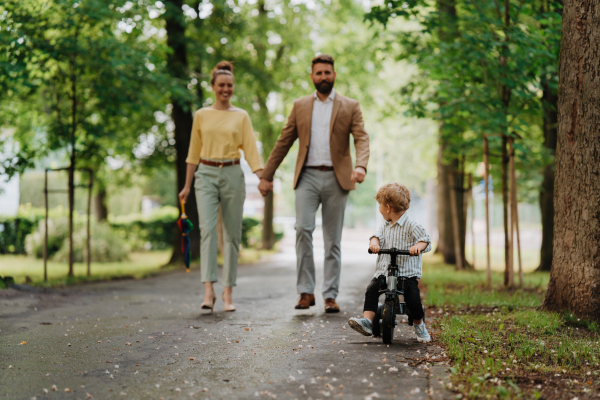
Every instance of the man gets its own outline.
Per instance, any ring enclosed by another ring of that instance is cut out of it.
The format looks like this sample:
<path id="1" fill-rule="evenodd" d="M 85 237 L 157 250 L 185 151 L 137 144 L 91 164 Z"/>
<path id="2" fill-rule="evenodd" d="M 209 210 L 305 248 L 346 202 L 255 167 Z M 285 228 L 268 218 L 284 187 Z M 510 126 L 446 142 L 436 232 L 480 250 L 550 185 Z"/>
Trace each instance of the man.
<path id="1" fill-rule="evenodd" d="M 259 186 L 260 193 L 265 197 L 273 188 L 272 182 L 274 173 L 297 138 L 300 144 L 296 164 L 294 180 L 296 218 L 297 288 L 300 298 L 295 309 L 306 309 L 314 305 L 315 269 L 312 241 L 312 234 L 315 228 L 315 218 L 318 207 L 322 204 L 323 233 L 325 248 L 324 277 L 322 292 L 325 303 L 325 312 L 334 313 L 340 310 L 335 300 L 338 294 L 341 268 L 341 238 L 345 207 L 349 191 L 357 188 L 355 184 L 364 182 L 369 155 L 369 139 L 364 127 L 362 115 L 358 101 L 342 96 L 333 89 L 336 77 L 333 58 L 325 53 L 312 59 L 311 79 L 317 89 L 314 93 L 295 101 L 287 122 L 264 168 Z M 353 170 L 350 149 L 350 134 L 353 135 L 356 152 L 356 166 Z"/>

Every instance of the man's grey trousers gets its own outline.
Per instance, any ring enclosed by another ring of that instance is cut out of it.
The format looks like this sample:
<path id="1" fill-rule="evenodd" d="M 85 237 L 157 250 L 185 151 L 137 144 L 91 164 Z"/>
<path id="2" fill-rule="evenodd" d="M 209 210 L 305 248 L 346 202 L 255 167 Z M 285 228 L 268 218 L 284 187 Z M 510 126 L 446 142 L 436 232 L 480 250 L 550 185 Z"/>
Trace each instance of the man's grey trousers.
<path id="1" fill-rule="evenodd" d="M 295 193 L 296 224 L 297 286 L 297 292 L 313 294 L 315 287 L 315 264 L 314 260 L 312 235 L 316 225 L 315 217 L 320 204 L 322 204 L 322 226 L 325 250 L 324 269 L 324 279 L 322 289 L 323 298 L 336 298 L 338 294 L 341 269 L 341 240 L 345 208 L 348 195 L 348 191 L 342 189 L 337 180 L 334 171 L 322 171 L 314 169 L 306 168 L 302 171 Z"/>

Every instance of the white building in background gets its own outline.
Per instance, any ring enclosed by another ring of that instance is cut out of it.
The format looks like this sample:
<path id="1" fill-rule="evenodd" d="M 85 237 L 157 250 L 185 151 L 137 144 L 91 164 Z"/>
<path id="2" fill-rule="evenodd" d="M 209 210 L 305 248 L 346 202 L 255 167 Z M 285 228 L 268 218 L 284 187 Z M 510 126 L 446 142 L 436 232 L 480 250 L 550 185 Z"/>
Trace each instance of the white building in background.
<path id="1" fill-rule="evenodd" d="M 15 175 L 9 180 L 7 175 L 0 175 L 0 216 L 16 216 L 19 208 L 19 175 Z"/>
<path id="2" fill-rule="evenodd" d="M 19 188 L 19 176 L 18 174 L 9 179 L 7 174 L 3 174 L 3 170 L 0 170 L 0 216 L 16 216 L 18 211 L 20 195 Z M 5 139 L 3 148 L 0 148 L 0 162 L 3 162 L 14 157 L 14 148 L 12 140 L 12 130 L 2 129 L 4 130 L 0 130 L 0 139 Z"/>

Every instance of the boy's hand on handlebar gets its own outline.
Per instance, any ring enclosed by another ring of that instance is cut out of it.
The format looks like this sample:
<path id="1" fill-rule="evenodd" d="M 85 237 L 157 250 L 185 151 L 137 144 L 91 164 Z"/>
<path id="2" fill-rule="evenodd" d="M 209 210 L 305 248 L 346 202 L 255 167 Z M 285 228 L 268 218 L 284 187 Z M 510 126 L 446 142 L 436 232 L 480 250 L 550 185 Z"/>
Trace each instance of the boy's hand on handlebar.
<path id="1" fill-rule="evenodd" d="M 425 248 L 427 248 L 428 244 L 427 242 L 420 242 L 415 245 L 410 247 L 409 251 L 412 256 L 415 256 L 420 255 Z"/>
<path id="2" fill-rule="evenodd" d="M 370 240 L 369 249 L 372 253 L 376 254 L 379 252 L 380 248 L 380 242 L 378 238 L 375 237 Z"/>

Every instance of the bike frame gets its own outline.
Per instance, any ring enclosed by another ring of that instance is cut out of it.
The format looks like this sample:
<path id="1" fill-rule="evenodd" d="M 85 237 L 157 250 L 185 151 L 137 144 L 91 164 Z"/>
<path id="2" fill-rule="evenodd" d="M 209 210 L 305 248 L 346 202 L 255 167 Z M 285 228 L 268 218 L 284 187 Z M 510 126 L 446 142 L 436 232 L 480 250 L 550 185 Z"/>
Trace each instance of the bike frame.
<path id="1" fill-rule="evenodd" d="M 387 285 L 387 289 L 380 289 L 379 294 L 385 294 L 386 299 L 385 303 L 392 302 L 394 305 L 395 315 L 407 315 L 406 302 L 400 302 L 398 296 L 400 295 L 404 295 L 404 285 L 407 278 L 399 275 L 397 259 L 397 255 L 410 255 L 409 250 L 400 250 L 396 248 L 392 248 L 390 249 L 381 249 L 378 254 L 389 254 L 391 259 L 388 266 Z M 400 288 L 398 288 L 398 284 L 400 284 Z"/>

